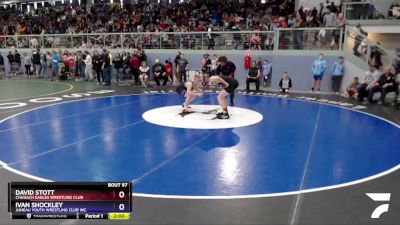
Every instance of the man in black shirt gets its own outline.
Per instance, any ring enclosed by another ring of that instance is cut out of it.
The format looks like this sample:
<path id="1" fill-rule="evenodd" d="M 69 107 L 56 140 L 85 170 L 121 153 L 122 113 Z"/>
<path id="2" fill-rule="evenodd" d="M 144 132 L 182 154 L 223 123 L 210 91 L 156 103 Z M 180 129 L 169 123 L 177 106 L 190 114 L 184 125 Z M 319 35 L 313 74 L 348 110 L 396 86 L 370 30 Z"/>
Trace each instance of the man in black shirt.
<path id="1" fill-rule="evenodd" d="M 95 71 L 97 77 L 98 85 L 102 82 L 105 80 L 102 81 L 102 73 L 103 59 L 102 55 L 99 54 L 97 50 L 95 50 L 92 58 L 93 68 Z"/>
<path id="2" fill-rule="evenodd" d="M 222 56 L 218 58 L 218 62 L 219 64 L 217 68 L 217 74 L 220 75 L 228 76 L 232 78 L 234 78 L 234 75 L 236 68 L 235 64 L 232 62 L 227 60 L 227 57 L 223 56 Z M 234 92 L 230 93 L 230 105 L 233 106 L 234 104 L 233 100 L 234 98 Z"/>
<path id="3" fill-rule="evenodd" d="M 33 52 L 32 57 L 32 64 L 33 62 L 36 78 L 39 78 L 40 76 L 41 64 L 41 60 L 40 49 L 38 48 L 37 50 Z"/>
<path id="4" fill-rule="evenodd" d="M 15 69 L 15 60 L 14 56 L 10 50 L 9 53 L 7 56 L 8 62 L 9 60 L 10 68 L 9 75 L 13 73 Z"/>
<path id="5" fill-rule="evenodd" d="M 102 68 L 103 72 L 103 78 L 106 86 L 110 86 L 111 84 L 111 61 L 110 52 L 105 49 L 103 49 L 103 53 L 102 58 L 103 64 Z"/>
<path id="6" fill-rule="evenodd" d="M 157 86 L 160 86 L 160 80 L 163 80 L 163 86 L 166 86 L 168 80 L 168 76 L 166 74 L 166 70 L 165 66 L 162 63 L 161 64 L 159 59 L 157 59 L 156 58 L 155 63 L 152 67 L 152 72 L 155 83 L 156 81 Z"/>
<path id="7" fill-rule="evenodd" d="M 249 69 L 248 74 L 246 80 L 246 90 L 249 91 L 249 84 L 252 83 L 256 83 L 256 91 L 259 91 L 260 81 L 260 70 L 257 65 L 257 62 L 254 60 L 252 63 L 251 67 Z"/>
<path id="8" fill-rule="evenodd" d="M 374 103 L 377 101 L 372 99 L 375 92 L 381 92 L 380 100 L 383 105 L 385 102 L 385 98 L 387 93 L 391 92 L 395 92 L 396 94 L 396 100 L 399 93 L 399 91 L 396 82 L 396 78 L 394 74 L 392 72 L 392 67 L 388 66 L 384 68 L 384 74 L 381 75 L 379 79 L 375 81 L 369 91 L 369 97 L 368 99 L 370 103 Z"/>
<path id="9" fill-rule="evenodd" d="M 4 62 L 4 58 L 1 52 L 0 53 L 0 78 L 5 78 L 5 69 Z"/>
<path id="10" fill-rule="evenodd" d="M 14 59 L 17 66 L 18 66 L 17 72 L 18 74 L 21 69 L 21 57 L 19 53 L 18 54 L 17 50 L 15 50 Z"/>

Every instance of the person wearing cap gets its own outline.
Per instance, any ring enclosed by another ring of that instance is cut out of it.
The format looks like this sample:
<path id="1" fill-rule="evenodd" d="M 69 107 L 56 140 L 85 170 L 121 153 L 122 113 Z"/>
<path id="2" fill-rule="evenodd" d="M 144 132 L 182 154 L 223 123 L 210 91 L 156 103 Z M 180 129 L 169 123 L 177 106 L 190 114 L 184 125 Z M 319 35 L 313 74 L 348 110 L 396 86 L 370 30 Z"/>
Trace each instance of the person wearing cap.
<path id="1" fill-rule="evenodd" d="M 152 67 L 152 72 L 155 83 L 156 81 L 157 86 L 160 86 L 160 80 L 163 80 L 163 86 L 166 86 L 168 79 L 168 77 L 166 73 L 166 69 L 164 65 L 162 63 L 161 64 L 159 59 L 157 59 L 156 58 L 155 63 Z"/>

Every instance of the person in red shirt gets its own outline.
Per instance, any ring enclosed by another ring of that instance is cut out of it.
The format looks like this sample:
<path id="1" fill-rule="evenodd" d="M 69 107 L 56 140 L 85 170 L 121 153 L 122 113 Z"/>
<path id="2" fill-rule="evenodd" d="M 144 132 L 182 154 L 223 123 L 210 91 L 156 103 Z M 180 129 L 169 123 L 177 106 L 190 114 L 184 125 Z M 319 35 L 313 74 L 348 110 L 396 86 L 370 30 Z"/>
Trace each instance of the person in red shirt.
<path id="1" fill-rule="evenodd" d="M 172 69 L 172 65 L 171 60 L 166 60 L 165 62 L 166 74 L 168 78 L 169 82 L 170 80 L 172 84 L 173 82 Z"/>
<path id="2" fill-rule="evenodd" d="M 73 78 L 75 75 L 75 58 L 73 54 L 71 53 L 70 52 L 67 60 L 68 62 L 68 67 L 70 72 L 70 76 Z"/>
<path id="3" fill-rule="evenodd" d="M 135 84 L 138 84 L 139 82 L 139 74 L 140 60 L 138 55 L 136 51 L 132 54 L 132 56 L 130 60 L 130 66 L 131 72 L 134 78 L 135 82 Z"/>

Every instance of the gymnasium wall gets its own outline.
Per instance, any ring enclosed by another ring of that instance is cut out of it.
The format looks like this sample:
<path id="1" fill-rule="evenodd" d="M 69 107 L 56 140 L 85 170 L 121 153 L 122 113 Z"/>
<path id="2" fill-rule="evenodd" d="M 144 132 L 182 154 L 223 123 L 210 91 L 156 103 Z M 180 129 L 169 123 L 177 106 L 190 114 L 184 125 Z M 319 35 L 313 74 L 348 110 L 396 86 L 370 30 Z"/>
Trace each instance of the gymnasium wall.
<path id="1" fill-rule="evenodd" d="M 292 90 L 297 91 L 309 91 L 311 87 L 312 79 L 311 67 L 314 60 L 318 57 L 319 51 L 286 51 L 282 52 L 270 51 L 254 51 L 252 54 L 252 60 L 258 58 L 271 60 L 272 64 L 272 71 L 271 88 L 275 90 L 279 89 L 279 82 L 283 72 L 288 72 L 292 80 L 293 84 Z M 218 56 L 225 55 L 229 58 L 228 59 L 235 63 L 237 68 L 235 75 L 240 83 L 241 88 L 245 87 L 246 72 L 244 68 L 244 61 L 245 51 L 225 51 L 217 50 L 213 51 L 195 50 L 182 50 L 190 64 L 190 70 L 201 70 L 201 61 L 203 54 L 208 53 L 211 58 L 213 54 L 217 54 Z M 322 82 L 321 92 L 331 92 L 331 81 L 329 73 L 333 64 L 340 52 L 336 51 L 324 51 L 328 67 Z M 146 52 L 150 66 L 151 66 L 156 58 L 160 59 L 163 62 L 169 58 L 173 61 L 178 51 L 179 50 L 146 50 Z M 349 64 L 352 69 L 348 69 L 346 76 L 350 76 L 357 68 L 355 65 Z M 1 51 L 7 64 L 7 56 L 8 50 L 4 51 Z M 345 78 L 342 87 L 346 88 L 349 83 L 347 83 L 348 79 Z M 25 51 L 21 49 L 19 51 L 21 55 Z M 9 66 L 6 65 L 6 70 L 9 71 Z M 111 50 L 114 54 L 118 50 Z M 25 52 L 32 53 L 31 49 Z M 254 84 L 250 88 L 255 89 Z"/>
<path id="2" fill-rule="evenodd" d="M 279 82 L 284 71 L 288 72 L 292 80 L 293 84 L 292 90 L 297 91 L 309 91 L 311 87 L 312 79 L 311 67 L 313 62 L 318 56 L 319 52 L 315 51 L 306 55 L 288 55 L 290 54 L 279 55 L 270 51 L 254 51 L 252 54 L 252 60 L 254 59 L 261 58 L 262 60 L 267 59 L 272 62 L 272 73 L 271 88 L 275 90 L 279 88 Z M 237 67 L 235 74 L 236 79 L 240 82 L 240 86 L 244 89 L 247 72 L 244 68 L 244 61 L 245 51 L 233 51 L 229 52 L 223 51 L 203 51 L 193 52 L 181 51 L 186 57 L 189 62 L 191 70 L 201 70 L 201 63 L 202 55 L 206 52 L 212 56 L 214 53 L 218 55 L 226 55 L 230 61 L 232 61 Z M 334 62 L 337 58 L 337 56 L 325 56 L 328 66 L 328 68 L 322 83 L 321 91 L 326 92 L 330 92 L 331 82 L 329 74 L 331 68 Z M 148 51 L 147 55 L 149 60 L 153 61 L 157 58 L 164 60 L 170 58 L 174 60 L 177 52 L 156 52 Z M 254 84 L 251 84 L 251 88 L 254 89 Z"/>

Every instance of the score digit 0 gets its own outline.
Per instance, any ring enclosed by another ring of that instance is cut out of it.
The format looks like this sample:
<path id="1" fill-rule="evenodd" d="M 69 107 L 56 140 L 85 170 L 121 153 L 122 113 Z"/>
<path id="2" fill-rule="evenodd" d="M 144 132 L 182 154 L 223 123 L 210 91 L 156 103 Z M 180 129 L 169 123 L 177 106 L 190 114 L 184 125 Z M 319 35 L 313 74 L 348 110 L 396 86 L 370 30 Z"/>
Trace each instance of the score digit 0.
<path id="1" fill-rule="evenodd" d="M 118 207 L 120 211 L 124 211 L 125 207 L 125 206 L 122 202 L 121 205 L 120 203 Z"/>
<path id="2" fill-rule="evenodd" d="M 123 199 L 125 196 L 125 192 L 124 191 L 120 191 L 118 195 L 119 197 L 119 198 Z"/>

